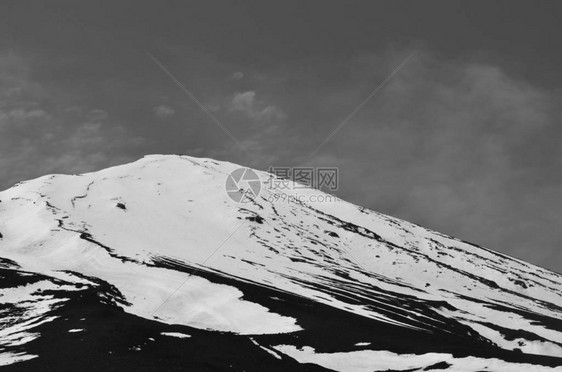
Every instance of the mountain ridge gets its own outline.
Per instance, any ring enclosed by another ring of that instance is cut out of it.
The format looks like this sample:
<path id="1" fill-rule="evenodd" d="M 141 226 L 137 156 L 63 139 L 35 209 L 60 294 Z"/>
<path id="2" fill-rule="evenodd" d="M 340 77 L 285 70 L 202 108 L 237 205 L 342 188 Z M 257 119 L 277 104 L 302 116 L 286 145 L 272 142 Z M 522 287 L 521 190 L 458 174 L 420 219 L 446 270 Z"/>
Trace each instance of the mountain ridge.
<path id="1" fill-rule="evenodd" d="M 235 203 L 225 191 L 226 178 L 240 165 L 184 156 L 151 155 L 129 164 L 75 176 L 51 175 L 22 183 L 0 193 L 0 256 L 7 262 L 5 270 L 51 276 L 59 280 L 95 287 L 95 279 L 114 287 L 122 301 L 110 304 L 136 317 L 165 324 L 270 340 L 265 347 L 272 355 L 331 368 L 341 359 L 344 366 L 362 352 L 372 364 L 383 352 L 394 353 L 397 365 L 428 367 L 431 351 L 452 356 L 438 359 L 456 369 L 459 358 L 471 357 L 483 361 L 495 356 L 509 364 L 531 361 L 539 366 L 562 366 L 562 276 L 518 259 L 391 217 L 339 200 L 327 202 L 312 201 L 311 195 L 325 195 L 316 189 L 290 188 L 282 192 L 290 196 L 304 195 L 304 199 L 275 200 L 276 191 L 264 187 L 272 175 L 255 170 L 263 182 L 260 194 L 246 203 Z M 339 335 L 345 342 L 327 341 L 331 331 L 307 313 L 308 309 L 317 309 L 319 318 L 339 328 L 337 319 L 358 325 Z M 353 352 L 352 339 L 359 343 L 369 338 L 369 346 Z M 22 331 L 5 321 L 3 333 L 18 334 Z M 0 345 L 5 351 L 22 346 L 11 341 Z M 361 328 L 388 334 L 387 340 L 378 338 Z M 293 336 L 302 334 L 310 343 L 296 342 Z M 369 370 L 369 365 L 338 370 Z M 40 315 L 57 310 L 47 306 Z M 31 363 L 32 359 L 11 365 Z M 424 358 L 416 361 L 412 353 Z"/>

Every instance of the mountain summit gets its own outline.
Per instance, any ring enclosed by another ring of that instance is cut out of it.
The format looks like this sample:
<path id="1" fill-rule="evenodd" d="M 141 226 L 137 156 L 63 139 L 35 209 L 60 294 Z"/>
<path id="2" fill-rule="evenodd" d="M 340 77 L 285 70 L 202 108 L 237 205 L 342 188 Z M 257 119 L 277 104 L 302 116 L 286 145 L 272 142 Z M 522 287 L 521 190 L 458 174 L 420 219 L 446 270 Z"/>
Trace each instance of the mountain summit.
<path id="1" fill-rule="evenodd" d="M 290 186 L 280 191 L 265 187 L 276 176 L 251 169 L 253 177 L 245 179 L 246 169 L 235 164 L 185 156 L 152 155 L 128 164 L 82 175 L 50 175 L 22 183 L 0 193 L 0 364 L 15 370 L 98 370 L 295 371 L 416 371 L 435 369 L 458 371 L 562 370 L 562 275 L 476 245 L 342 201 L 314 189 Z M 242 197 L 237 198 L 233 181 Z"/>

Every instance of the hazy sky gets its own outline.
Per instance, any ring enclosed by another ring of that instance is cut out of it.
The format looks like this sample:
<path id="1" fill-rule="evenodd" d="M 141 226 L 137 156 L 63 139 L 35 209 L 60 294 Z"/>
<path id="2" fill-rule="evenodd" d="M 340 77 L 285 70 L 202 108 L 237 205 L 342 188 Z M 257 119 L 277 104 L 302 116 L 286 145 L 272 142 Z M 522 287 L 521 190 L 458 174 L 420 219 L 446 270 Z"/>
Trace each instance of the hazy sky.
<path id="1" fill-rule="evenodd" d="M 0 190 L 20 181 L 49 173 L 80 173 L 130 161 L 150 153 L 178 153 L 227 160 L 265 170 L 270 166 L 340 166 L 340 197 L 353 202 L 562 272 L 562 129 L 560 121 L 562 106 L 562 3 L 553 1 L 254 1 L 13 1 L 0 2 Z M 345 124 L 314 156 L 310 154 L 407 56 L 411 56 L 405 66 Z M 240 147 L 156 64 L 151 53 L 242 143 Z"/>

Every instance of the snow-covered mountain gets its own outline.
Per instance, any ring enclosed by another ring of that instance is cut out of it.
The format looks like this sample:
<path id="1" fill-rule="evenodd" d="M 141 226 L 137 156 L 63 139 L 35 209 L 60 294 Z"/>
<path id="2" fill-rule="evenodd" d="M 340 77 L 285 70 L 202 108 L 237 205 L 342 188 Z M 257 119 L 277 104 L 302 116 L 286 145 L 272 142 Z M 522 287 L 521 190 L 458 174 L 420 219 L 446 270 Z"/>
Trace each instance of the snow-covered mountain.
<path id="1" fill-rule="evenodd" d="M 258 196 L 245 203 L 236 202 L 225 191 L 226 179 L 240 165 L 190 157 L 154 155 L 129 164 L 83 175 L 51 175 L 18 184 L 0 195 L 0 364 L 15 370 L 135 370 L 338 371 L 438 370 L 467 371 L 562 370 L 562 276 L 558 274 L 496 252 L 322 194 L 319 190 L 289 187 L 280 192 L 263 186 Z M 265 186 L 274 175 L 256 171 Z"/>

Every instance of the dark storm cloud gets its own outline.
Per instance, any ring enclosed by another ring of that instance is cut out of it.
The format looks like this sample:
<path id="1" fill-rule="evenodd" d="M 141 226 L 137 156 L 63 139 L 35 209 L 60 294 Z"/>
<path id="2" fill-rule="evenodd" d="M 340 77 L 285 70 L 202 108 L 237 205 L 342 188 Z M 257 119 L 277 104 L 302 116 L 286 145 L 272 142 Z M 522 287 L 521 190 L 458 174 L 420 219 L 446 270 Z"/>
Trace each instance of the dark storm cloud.
<path id="1" fill-rule="evenodd" d="M 255 167 L 311 165 L 340 167 L 339 197 L 561 271 L 562 259 L 560 254 L 562 205 L 560 94 L 562 58 L 556 37 L 559 26 L 556 6 L 540 1 L 533 7 L 518 2 L 469 5 L 457 1 L 340 3 L 336 2 L 167 2 L 160 4 L 142 1 L 91 2 L 78 7 L 72 2 L 55 1 L 47 3 L 21 1 L 0 14 L 11 14 L 0 26 L 0 188 L 48 173 L 81 173 L 133 160 L 148 153 L 181 153 L 218 158 Z M 312 157 L 312 152 L 414 49 L 418 54 Z M 240 143 L 236 143 L 146 54 L 149 50 Z"/>
<path id="2" fill-rule="evenodd" d="M 11 53 L 0 53 L 0 81 L 3 87 L 0 108 L 0 164 L 2 188 L 6 188 L 19 181 L 49 173 L 75 173 L 87 171 L 133 159 L 120 151 L 119 148 L 140 140 L 137 138 L 130 139 L 124 128 L 116 125 L 106 125 L 113 120 L 105 110 L 93 107 L 70 106 L 65 94 L 59 94 L 61 86 L 43 83 L 33 77 L 36 73 L 31 59 Z"/>
<path id="3" fill-rule="evenodd" d="M 159 118 L 165 118 L 173 116 L 175 114 L 175 110 L 171 107 L 165 105 L 161 105 L 153 108 L 153 112 L 156 117 Z"/>
<path id="4" fill-rule="evenodd" d="M 562 240 L 556 232 L 562 213 L 562 202 L 558 195 L 562 182 L 559 171 L 562 152 L 559 146 L 560 131 L 559 122 L 561 101 L 558 97 L 507 75 L 497 66 L 474 63 L 448 63 L 425 55 L 396 78 L 365 112 L 346 128 L 345 134 L 334 140 L 331 149 L 325 149 L 323 158 L 310 162 L 337 163 L 342 167 L 342 196 L 386 212 L 450 234 L 505 250 L 516 256 L 535 262 L 552 263 L 560 259 L 557 248 Z M 536 249 L 550 245 L 550 249 Z"/>

